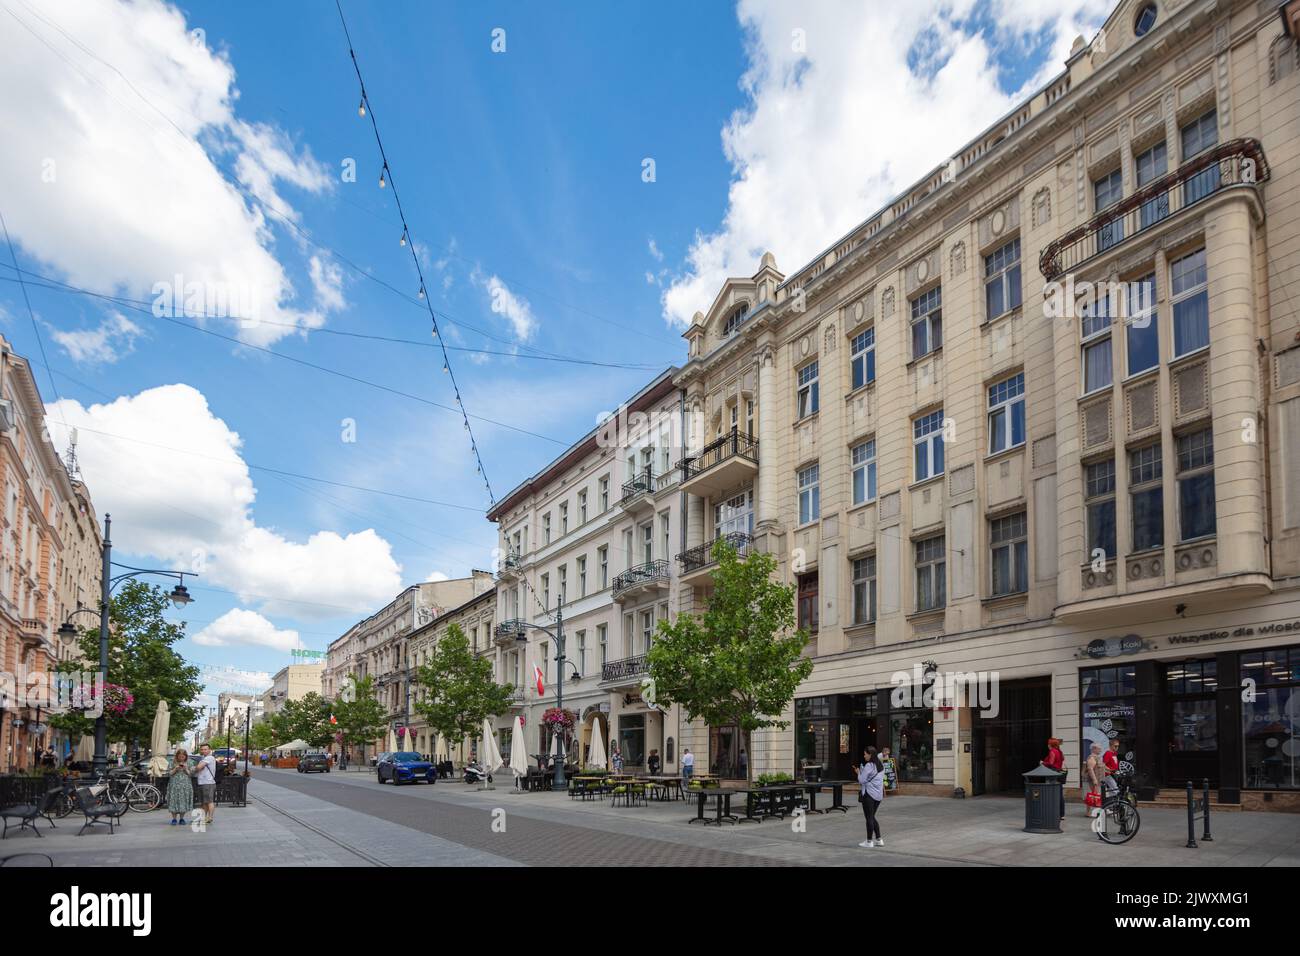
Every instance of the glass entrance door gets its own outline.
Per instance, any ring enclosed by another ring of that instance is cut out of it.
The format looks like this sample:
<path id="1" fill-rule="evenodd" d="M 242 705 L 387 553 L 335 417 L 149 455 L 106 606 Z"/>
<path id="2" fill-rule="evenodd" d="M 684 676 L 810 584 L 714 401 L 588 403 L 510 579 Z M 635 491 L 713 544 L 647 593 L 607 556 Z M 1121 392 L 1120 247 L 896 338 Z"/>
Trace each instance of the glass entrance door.
<path id="1" fill-rule="evenodd" d="M 1218 784 L 1217 674 L 1213 658 L 1170 663 L 1165 668 L 1168 739 L 1168 751 L 1164 784 L 1171 786 L 1183 786 L 1189 780 L 1198 785 L 1207 778 L 1213 787 Z"/>

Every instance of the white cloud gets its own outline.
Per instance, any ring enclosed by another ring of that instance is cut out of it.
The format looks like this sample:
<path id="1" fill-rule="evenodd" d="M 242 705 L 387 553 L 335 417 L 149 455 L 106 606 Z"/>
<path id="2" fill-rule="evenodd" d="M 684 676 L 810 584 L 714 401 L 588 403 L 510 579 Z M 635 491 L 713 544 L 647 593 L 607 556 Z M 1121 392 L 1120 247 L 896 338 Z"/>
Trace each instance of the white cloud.
<path id="1" fill-rule="evenodd" d="M 475 278 L 488 294 L 490 307 L 493 312 L 505 316 L 509 321 L 516 337 L 522 341 L 526 341 L 531 338 L 538 324 L 528 300 L 513 293 L 503 281 L 495 274 L 485 278 L 475 269 Z"/>
<path id="2" fill-rule="evenodd" d="M 974 0 L 919 0 L 913 3 L 805 4 L 797 6 L 775 0 L 741 0 L 737 14 L 746 34 L 749 66 L 740 83 L 749 101 L 722 129 L 722 148 L 733 169 L 727 210 L 717 231 L 695 237 L 682 270 L 660 296 L 666 320 L 683 326 L 713 299 L 725 277 L 753 275 L 763 251 L 773 251 L 782 270 L 791 273 L 945 159 L 1021 100 L 1022 92 L 1008 94 L 999 87 L 999 56 L 1022 59 L 1036 38 L 1048 37 L 1051 51 L 1025 93 L 1061 69 L 1075 34 L 1091 36 L 1115 0 L 1045 0 L 1031 4 L 999 0 L 978 10 L 983 33 L 970 20 L 977 12 Z M 804 49 L 798 52 L 797 30 L 803 31 Z"/>
<path id="3" fill-rule="evenodd" d="M 99 511 L 114 514 L 114 542 L 126 553 L 152 556 L 174 568 L 199 570 L 200 582 L 234 590 L 244 604 L 257 604 L 265 613 L 321 618 L 365 611 L 390 599 L 401 587 L 400 565 L 393 558 L 390 545 L 371 528 L 344 534 L 320 530 L 299 541 L 258 524 L 252 512 L 257 490 L 240 453 L 241 437 L 210 409 L 203 394 L 186 384 L 157 387 L 88 408 L 69 398 L 47 406 L 48 423 L 57 448 L 67 446 L 67 427 L 78 427 L 78 457 Z"/>
<path id="4" fill-rule="evenodd" d="M 652 236 L 648 241 L 648 250 L 652 257 L 658 261 L 662 262 L 664 258 L 664 254 L 658 247 L 654 238 Z"/>
<path id="5" fill-rule="evenodd" d="M 442 571 L 434 570 L 433 569 L 425 579 L 426 582 L 437 582 L 450 580 L 450 576 Z"/>
<path id="6" fill-rule="evenodd" d="M 253 315 L 271 321 L 233 328 L 243 341 L 263 346 L 295 332 L 285 324 L 318 327 L 324 316 L 294 308 L 295 289 L 285 267 L 272 251 L 274 218 L 263 206 L 271 206 L 288 219 L 298 215 L 275 191 L 277 182 L 316 194 L 329 186 L 324 167 L 275 128 L 235 117 L 235 72 L 228 58 L 192 38 L 182 12 L 160 0 L 82 0 L 58 4 L 9 4 L 0 18 L 0 83 L 7 95 L 0 121 L 0 181 L 11 185 L 4 210 L 11 232 L 29 254 L 76 285 L 102 292 L 152 298 L 156 282 L 197 284 L 230 298 L 238 294 L 256 299 Z M 253 198 L 245 197 L 217 164 L 226 159 Z"/>
<path id="7" fill-rule="evenodd" d="M 233 608 L 209 624 L 191 638 L 196 645 L 217 647 L 240 646 L 265 647 L 280 651 L 287 651 L 300 647 L 298 631 L 287 629 L 278 629 L 270 620 L 254 611 L 240 608 Z"/>
<path id="8" fill-rule="evenodd" d="M 328 311 L 338 311 L 343 309 L 346 304 L 342 291 L 343 281 L 342 269 L 335 263 L 324 261 L 320 256 L 314 255 L 309 260 L 309 273 L 315 292 L 317 305 Z"/>
<path id="9" fill-rule="evenodd" d="M 112 364 L 133 350 L 135 338 L 142 334 L 142 329 L 119 312 L 114 311 L 95 328 L 72 331 L 52 329 L 52 337 L 68 354 L 75 362 Z"/>

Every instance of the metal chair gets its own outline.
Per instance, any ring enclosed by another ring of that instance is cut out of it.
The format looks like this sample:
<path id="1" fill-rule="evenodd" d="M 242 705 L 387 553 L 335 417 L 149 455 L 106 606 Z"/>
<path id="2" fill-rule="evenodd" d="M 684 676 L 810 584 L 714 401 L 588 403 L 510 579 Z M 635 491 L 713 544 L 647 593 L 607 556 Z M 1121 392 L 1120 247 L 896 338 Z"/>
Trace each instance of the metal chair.
<path id="1" fill-rule="evenodd" d="M 79 787 L 76 791 L 78 806 L 86 819 L 78 833 L 79 837 L 87 827 L 106 822 L 110 827 L 110 834 L 115 832 L 114 827 L 129 807 L 126 802 L 97 805 L 91 789 L 87 787 Z"/>
<path id="2" fill-rule="evenodd" d="M 55 824 L 49 815 L 55 806 L 55 802 L 62 794 L 61 789 L 46 790 L 35 803 L 16 805 L 0 810 L 0 818 L 3 818 L 3 830 L 0 834 L 0 839 L 7 837 L 7 831 L 11 825 L 11 819 L 18 819 L 17 830 L 31 829 L 38 837 L 42 836 L 35 824 L 38 819 L 45 818 L 54 829 Z"/>

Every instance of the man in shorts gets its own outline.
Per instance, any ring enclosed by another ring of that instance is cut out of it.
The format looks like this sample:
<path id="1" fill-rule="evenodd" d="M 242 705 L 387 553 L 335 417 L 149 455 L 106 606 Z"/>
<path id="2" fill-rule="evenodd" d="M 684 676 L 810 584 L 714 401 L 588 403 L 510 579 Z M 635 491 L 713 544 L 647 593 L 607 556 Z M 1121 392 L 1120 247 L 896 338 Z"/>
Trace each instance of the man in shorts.
<path id="1" fill-rule="evenodd" d="M 206 825 L 212 825 L 215 809 L 216 760 L 212 754 L 210 746 L 206 743 L 201 745 L 200 750 L 201 757 L 194 771 L 199 793 L 199 802 L 203 808 Z"/>

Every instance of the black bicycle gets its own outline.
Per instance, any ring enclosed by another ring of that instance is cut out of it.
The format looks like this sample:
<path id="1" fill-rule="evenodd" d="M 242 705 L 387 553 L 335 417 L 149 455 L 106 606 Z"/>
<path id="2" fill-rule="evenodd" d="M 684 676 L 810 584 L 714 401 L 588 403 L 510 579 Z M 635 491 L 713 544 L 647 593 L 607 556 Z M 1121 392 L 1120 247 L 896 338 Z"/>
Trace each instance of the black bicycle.
<path id="1" fill-rule="evenodd" d="M 1116 773 L 1112 778 L 1118 787 L 1115 791 L 1104 794 L 1101 807 L 1094 811 L 1092 827 L 1099 839 L 1108 844 L 1123 844 L 1132 839 L 1139 831 L 1140 821 L 1132 775 Z"/>

